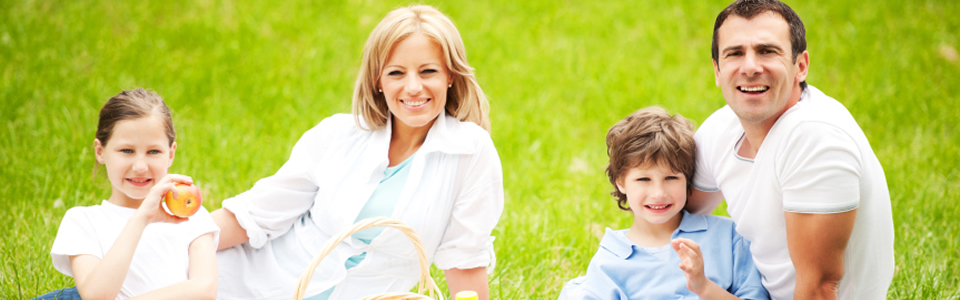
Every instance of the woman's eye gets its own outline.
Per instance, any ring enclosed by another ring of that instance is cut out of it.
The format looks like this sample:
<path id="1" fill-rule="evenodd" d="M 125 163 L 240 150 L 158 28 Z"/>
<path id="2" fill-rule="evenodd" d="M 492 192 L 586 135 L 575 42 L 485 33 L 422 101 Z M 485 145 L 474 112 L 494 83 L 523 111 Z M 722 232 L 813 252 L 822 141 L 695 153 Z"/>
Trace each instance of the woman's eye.
<path id="1" fill-rule="evenodd" d="M 120 152 L 129 154 L 133 153 L 133 150 L 131 149 L 121 149 Z"/>
<path id="2" fill-rule="evenodd" d="M 393 76 L 403 75 L 403 72 L 399 71 L 392 71 L 388 73 L 388 75 Z"/>
<path id="3" fill-rule="evenodd" d="M 420 72 L 422 73 L 437 73 L 437 70 L 433 69 L 426 69 L 422 71 Z"/>

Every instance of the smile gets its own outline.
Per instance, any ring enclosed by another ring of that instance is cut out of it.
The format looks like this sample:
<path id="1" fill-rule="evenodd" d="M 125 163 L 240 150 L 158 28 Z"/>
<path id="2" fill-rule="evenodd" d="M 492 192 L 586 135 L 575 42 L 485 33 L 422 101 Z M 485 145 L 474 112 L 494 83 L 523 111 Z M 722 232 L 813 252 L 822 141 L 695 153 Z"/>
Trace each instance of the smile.
<path id="1" fill-rule="evenodd" d="M 125 178 L 127 179 L 124 179 L 135 186 L 144 186 L 150 183 L 154 179 L 148 178 Z"/>
<path id="2" fill-rule="evenodd" d="M 419 98 L 419 100 L 410 99 L 408 100 L 401 100 L 399 101 L 409 106 L 419 106 L 424 104 L 430 101 L 432 99 L 428 98 Z"/>
<path id="3" fill-rule="evenodd" d="M 737 89 L 742 92 L 749 93 L 761 93 L 766 91 L 769 90 L 769 86 L 762 86 L 748 87 L 738 86 Z"/>
<path id="4" fill-rule="evenodd" d="M 646 207 L 653 210 L 661 210 L 666 209 L 672 206 L 672 204 L 666 204 L 664 205 L 645 205 L 645 207 Z"/>

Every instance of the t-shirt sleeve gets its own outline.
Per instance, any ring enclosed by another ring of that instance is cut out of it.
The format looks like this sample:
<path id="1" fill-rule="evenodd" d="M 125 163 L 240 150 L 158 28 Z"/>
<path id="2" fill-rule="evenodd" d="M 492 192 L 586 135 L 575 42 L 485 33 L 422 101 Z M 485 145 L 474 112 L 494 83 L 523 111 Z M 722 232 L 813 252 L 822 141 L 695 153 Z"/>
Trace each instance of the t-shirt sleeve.
<path id="1" fill-rule="evenodd" d="M 697 189 L 706 192 L 713 192 L 720 191 L 709 163 L 710 154 L 714 151 L 710 146 L 712 141 L 710 139 L 711 133 L 709 132 L 715 122 L 711 122 L 709 118 L 695 133 L 694 137 L 697 147 L 696 167 L 693 180 L 693 186 Z"/>
<path id="2" fill-rule="evenodd" d="M 98 241 L 94 227 L 89 215 L 86 214 L 85 207 L 77 207 L 69 209 L 62 220 L 56 237 L 51 250 L 52 261 L 55 269 L 68 276 L 73 277 L 69 257 L 76 255 L 92 255 L 102 259 L 105 252 Z"/>
<path id="3" fill-rule="evenodd" d="M 730 292 L 737 297 L 742 299 L 763 300 L 770 299 L 770 295 L 762 284 L 762 277 L 753 261 L 752 255 L 749 249 L 751 243 L 738 234 L 734 233 L 733 251 L 734 271 L 734 278 Z"/>
<path id="4" fill-rule="evenodd" d="M 307 212 L 314 203 L 318 188 L 311 174 L 317 166 L 319 158 L 329 142 L 323 133 L 332 130 L 329 117 L 318 125 L 306 132 L 294 146 L 289 159 L 274 175 L 260 180 L 249 190 L 222 202 L 222 207 L 233 213 L 241 227 L 246 230 L 250 245 L 259 249 L 270 240 L 286 233 L 300 216 Z"/>
<path id="5" fill-rule="evenodd" d="M 216 248 L 219 242 L 219 237 L 220 229 L 213 220 L 206 208 L 202 207 L 192 216 L 191 216 L 187 222 L 188 226 L 185 226 L 187 232 L 183 236 L 189 240 L 188 247 L 191 242 L 200 236 L 213 232 L 214 248 Z"/>
<path id="6" fill-rule="evenodd" d="M 788 212 L 809 213 L 838 213 L 856 209 L 860 202 L 860 190 L 859 181 L 862 168 L 860 153 L 854 139 L 838 127 L 820 122 L 807 122 L 798 125 L 791 134 L 788 142 L 783 144 L 782 158 L 778 159 L 777 172 L 781 179 L 783 195 L 783 209 Z"/>
<path id="7" fill-rule="evenodd" d="M 452 268 L 465 269 L 487 267 L 487 272 L 492 272 L 495 266 L 496 259 L 491 232 L 497 224 L 503 211 L 504 201 L 503 179 L 501 163 L 491 139 L 487 136 L 480 144 L 477 154 L 472 155 L 468 165 L 457 174 L 462 184 L 453 206 L 450 219 L 435 255 L 435 263 L 438 269 L 447 270 Z"/>

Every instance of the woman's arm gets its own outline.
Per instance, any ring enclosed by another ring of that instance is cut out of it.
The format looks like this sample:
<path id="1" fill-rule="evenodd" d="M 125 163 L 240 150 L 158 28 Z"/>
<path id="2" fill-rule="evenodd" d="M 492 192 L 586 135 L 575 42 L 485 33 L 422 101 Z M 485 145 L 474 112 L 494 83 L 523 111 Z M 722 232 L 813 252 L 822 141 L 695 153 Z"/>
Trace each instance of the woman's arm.
<path id="1" fill-rule="evenodd" d="M 157 299 L 176 299 L 180 300 L 195 299 L 216 299 L 217 291 L 217 269 L 216 250 L 214 246 L 213 232 L 198 236 L 189 246 L 189 262 L 188 279 L 138 296 L 133 298 L 138 300 Z"/>
<path id="2" fill-rule="evenodd" d="M 179 223 L 188 219 L 171 216 L 162 210 L 160 203 L 162 195 L 169 191 L 178 192 L 172 182 L 193 183 L 189 177 L 181 175 L 169 174 L 162 179 L 152 188 L 135 213 L 128 221 L 115 241 L 102 260 L 92 255 L 78 255 L 69 257 L 74 279 L 81 297 L 85 299 L 115 299 L 122 286 L 137 246 L 144 230 L 148 224 L 157 222 Z"/>
<path id="3" fill-rule="evenodd" d="M 477 292 L 479 300 L 486 300 L 489 298 L 488 291 L 488 279 L 486 267 L 477 267 L 479 268 L 467 269 L 455 269 L 444 270 L 444 272 L 451 298 L 455 297 L 456 293 L 463 291 L 473 291 Z"/>
<path id="4" fill-rule="evenodd" d="M 245 229 L 241 227 L 234 214 L 228 210 L 221 208 L 211 213 L 211 216 L 216 224 L 221 230 L 219 236 L 218 251 L 225 249 L 247 242 L 249 238 Z"/>

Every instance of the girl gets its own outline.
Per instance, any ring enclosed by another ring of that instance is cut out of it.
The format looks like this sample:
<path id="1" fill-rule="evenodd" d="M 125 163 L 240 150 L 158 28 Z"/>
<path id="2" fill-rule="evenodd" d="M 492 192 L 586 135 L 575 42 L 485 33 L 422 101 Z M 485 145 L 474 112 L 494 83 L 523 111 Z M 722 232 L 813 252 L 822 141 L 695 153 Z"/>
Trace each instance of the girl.
<path id="1" fill-rule="evenodd" d="M 216 295 L 216 260 L 215 253 L 219 230 L 206 210 L 202 209 L 188 219 L 171 216 L 164 211 L 160 203 L 164 194 L 171 190 L 176 195 L 175 182 L 193 184 L 190 177 L 166 173 L 174 160 L 176 148 L 175 135 L 169 109 L 157 94 L 140 89 L 124 91 L 110 99 L 101 110 L 94 146 L 97 162 L 104 165 L 112 190 L 110 198 L 99 205 L 70 208 L 64 217 L 51 250 L 54 267 L 59 271 L 75 279 L 76 288 L 64 290 L 65 294 L 78 294 L 85 299 L 124 299 L 134 297 L 141 299 L 214 299 Z"/>
<path id="2" fill-rule="evenodd" d="M 223 231 L 220 244 L 219 296 L 224 299 L 290 299 L 293 295 L 298 277 L 328 240 L 361 219 L 380 216 L 393 217 L 413 227 L 421 238 L 429 260 L 444 271 L 451 295 L 461 290 L 477 290 L 480 299 L 488 298 L 487 271 L 494 266 L 493 232 L 503 209 L 503 182 L 500 161 L 488 131 L 487 101 L 466 60 L 464 46 L 457 29 L 445 15 L 428 5 L 398 8 L 385 16 L 367 40 L 353 98 L 353 114 L 333 115 L 305 133 L 293 148 L 289 160 L 272 176 L 258 181 L 252 189 L 222 203 L 223 208 L 211 214 Z M 310 299 L 356 299 L 373 294 L 408 291 L 416 284 L 419 273 L 418 259 L 409 240 L 400 231 L 375 229 L 358 233 L 342 243 L 320 264 L 306 293 Z"/>

